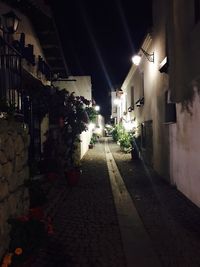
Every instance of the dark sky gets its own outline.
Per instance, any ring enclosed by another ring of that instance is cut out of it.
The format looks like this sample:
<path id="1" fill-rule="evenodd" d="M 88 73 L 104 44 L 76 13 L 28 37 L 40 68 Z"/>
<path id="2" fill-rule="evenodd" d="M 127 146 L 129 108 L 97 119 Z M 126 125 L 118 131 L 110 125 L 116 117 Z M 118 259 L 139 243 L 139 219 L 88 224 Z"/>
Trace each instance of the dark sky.
<path id="1" fill-rule="evenodd" d="M 131 57 L 139 48 L 144 37 L 151 25 L 151 1 L 145 0 L 133 1 L 135 0 L 109 0 L 105 1 L 91 0 L 74 1 L 62 0 L 57 1 L 53 0 L 53 9 L 62 44 L 70 74 L 73 75 L 90 75 L 92 79 L 92 84 L 93 96 L 98 104 L 101 106 L 101 110 L 103 114 L 110 113 L 109 107 L 110 103 L 109 93 L 111 89 L 121 85 L 131 66 Z"/>

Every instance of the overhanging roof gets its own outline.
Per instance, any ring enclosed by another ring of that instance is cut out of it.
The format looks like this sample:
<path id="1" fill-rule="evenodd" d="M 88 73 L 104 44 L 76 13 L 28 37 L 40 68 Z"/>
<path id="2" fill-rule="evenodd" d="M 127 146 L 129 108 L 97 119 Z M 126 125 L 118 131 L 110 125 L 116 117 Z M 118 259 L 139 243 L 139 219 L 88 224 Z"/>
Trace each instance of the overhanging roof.
<path id="1" fill-rule="evenodd" d="M 68 77 L 68 69 L 65 60 L 62 48 L 54 21 L 49 10 L 45 12 L 43 1 L 39 0 L 4 0 L 2 1 L 14 8 L 19 10 L 29 18 L 34 28 L 41 45 L 47 63 L 50 67 L 53 73 L 59 73 L 59 77 Z"/>

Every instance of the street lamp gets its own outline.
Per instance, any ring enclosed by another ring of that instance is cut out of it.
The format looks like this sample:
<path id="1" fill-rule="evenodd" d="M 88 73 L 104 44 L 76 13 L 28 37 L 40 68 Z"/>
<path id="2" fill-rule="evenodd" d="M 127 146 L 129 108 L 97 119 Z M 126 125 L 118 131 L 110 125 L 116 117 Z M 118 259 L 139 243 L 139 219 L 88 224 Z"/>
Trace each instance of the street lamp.
<path id="1" fill-rule="evenodd" d="M 132 57 L 132 61 L 134 65 L 138 66 L 139 65 L 141 60 L 141 56 L 137 55 L 135 55 Z"/>
<path id="2" fill-rule="evenodd" d="M 98 111 L 96 112 L 100 111 L 100 106 L 97 105 L 94 107 L 95 111 Z"/>
<path id="3" fill-rule="evenodd" d="M 154 51 L 153 53 L 149 53 L 142 48 L 141 49 L 141 50 L 149 62 L 154 62 Z M 139 55 L 134 55 L 132 58 L 133 65 L 134 63 L 137 67 L 139 65 L 141 60 L 141 56 Z"/>
<path id="4" fill-rule="evenodd" d="M 11 11 L 7 13 L 2 15 L 2 16 L 4 19 L 4 21 L 5 29 L 1 29 L 6 33 L 8 33 L 12 34 L 16 32 L 17 31 L 20 19 L 17 17 L 13 11 Z"/>

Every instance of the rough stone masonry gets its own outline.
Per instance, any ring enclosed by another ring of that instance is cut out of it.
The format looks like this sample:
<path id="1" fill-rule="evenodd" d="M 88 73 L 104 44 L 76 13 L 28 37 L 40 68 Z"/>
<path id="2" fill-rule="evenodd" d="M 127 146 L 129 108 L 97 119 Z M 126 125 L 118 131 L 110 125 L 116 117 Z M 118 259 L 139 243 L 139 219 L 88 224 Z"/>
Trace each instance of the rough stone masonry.
<path id="1" fill-rule="evenodd" d="M 7 222 L 8 218 L 13 217 L 20 216 L 26 213 L 28 209 L 29 205 L 29 197 L 27 188 L 24 185 L 24 180 L 29 179 L 29 169 L 27 164 L 28 158 L 28 148 L 30 140 L 28 133 L 28 130 L 22 123 L 11 120 L 0 119 L 0 259 L 7 248 L 9 243 L 9 225 Z"/>

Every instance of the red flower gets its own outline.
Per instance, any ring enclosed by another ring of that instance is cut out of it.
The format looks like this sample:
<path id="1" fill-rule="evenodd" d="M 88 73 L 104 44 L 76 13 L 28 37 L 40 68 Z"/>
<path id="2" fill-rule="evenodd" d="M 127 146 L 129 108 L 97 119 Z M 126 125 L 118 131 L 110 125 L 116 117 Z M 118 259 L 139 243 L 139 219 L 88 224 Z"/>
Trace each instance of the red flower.
<path id="1" fill-rule="evenodd" d="M 44 213 L 43 208 L 39 207 L 35 208 L 31 208 L 29 211 L 29 217 L 32 218 L 36 219 L 41 220 L 44 218 Z"/>

